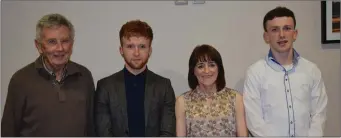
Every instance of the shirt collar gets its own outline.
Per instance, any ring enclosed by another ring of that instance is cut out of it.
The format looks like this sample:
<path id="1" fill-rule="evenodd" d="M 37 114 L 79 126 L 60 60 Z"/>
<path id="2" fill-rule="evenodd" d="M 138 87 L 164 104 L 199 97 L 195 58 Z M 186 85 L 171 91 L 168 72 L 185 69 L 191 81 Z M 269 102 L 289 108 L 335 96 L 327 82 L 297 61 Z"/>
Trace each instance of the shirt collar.
<path id="1" fill-rule="evenodd" d="M 277 71 L 282 71 L 290 73 L 290 72 L 294 72 L 300 58 L 300 56 L 296 50 L 294 48 L 293 51 L 293 66 L 290 70 L 286 70 L 279 62 L 277 62 L 273 55 L 273 54 L 270 49 L 268 54 L 265 59 L 268 65 L 273 69 Z"/>
<path id="2" fill-rule="evenodd" d="M 293 65 L 295 66 L 297 64 L 300 57 L 299 53 L 294 49 L 293 50 Z M 268 53 L 268 59 L 271 60 L 279 65 L 280 65 L 280 63 L 276 61 L 276 60 L 273 56 L 273 54 L 271 50 L 271 48 Z"/>
<path id="3" fill-rule="evenodd" d="M 55 73 L 51 70 L 48 69 L 44 61 L 44 57 L 42 55 L 41 57 L 41 61 L 45 70 L 51 75 L 55 76 Z M 65 75 L 66 67 L 66 65 L 63 69 L 63 77 Z"/>
<path id="4" fill-rule="evenodd" d="M 64 69 L 64 76 L 72 75 L 77 73 L 81 73 L 79 69 L 76 64 L 71 61 L 69 61 L 66 65 Z M 39 71 L 43 70 L 47 72 L 49 75 L 53 75 L 54 74 L 53 71 L 52 71 L 48 69 L 43 61 L 43 57 L 42 55 L 38 57 L 35 62 L 35 68 Z"/>
<path id="5" fill-rule="evenodd" d="M 132 76 L 135 77 L 145 77 L 148 69 L 147 66 L 144 71 L 136 75 L 133 74 L 128 70 L 127 69 L 125 66 L 124 68 L 123 71 L 124 69 L 124 74 L 130 77 Z"/>

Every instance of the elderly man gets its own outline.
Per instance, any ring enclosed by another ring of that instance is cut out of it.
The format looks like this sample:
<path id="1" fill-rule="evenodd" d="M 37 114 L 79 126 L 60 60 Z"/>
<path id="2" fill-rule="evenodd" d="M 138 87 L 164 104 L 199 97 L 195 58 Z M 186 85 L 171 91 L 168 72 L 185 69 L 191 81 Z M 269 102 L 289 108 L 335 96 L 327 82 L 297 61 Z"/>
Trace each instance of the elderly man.
<path id="1" fill-rule="evenodd" d="M 85 67 L 70 60 L 74 41 L 74 28 L 70 21 L 60 14 L 49 14 L 42 17 L 38 22 L 36 26 L 36 34 L 35 45 L 40 55 L 34 62 L 29 64 L 16 72 L 11 78 L 8 89 L 8 93 L 1 124 L 1 136 L 27 136 L 31 137 L 42 136 L 88 136 L 94 134 L 92 127 L 92 100 L 94 92 L 94 84 L 91 72 Z"/>

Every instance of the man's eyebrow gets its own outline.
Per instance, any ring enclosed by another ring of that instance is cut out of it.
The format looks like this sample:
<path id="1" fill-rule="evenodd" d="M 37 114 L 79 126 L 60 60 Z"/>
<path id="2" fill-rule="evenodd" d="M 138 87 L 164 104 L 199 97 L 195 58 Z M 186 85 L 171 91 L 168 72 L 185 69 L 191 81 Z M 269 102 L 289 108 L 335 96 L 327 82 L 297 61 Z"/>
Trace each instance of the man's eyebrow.
<path id="1" fill-rule="evenodd" d="M 279 28 L 279 26 L 271 26 L 268 28 Z"/>
<path id="2" fill-rule="evenodd" d="M 271 26 L 268 28 L 279 28 L 282 26 Z M 283 25 L 282 27 L 293 27 L 293 25 Z"/>

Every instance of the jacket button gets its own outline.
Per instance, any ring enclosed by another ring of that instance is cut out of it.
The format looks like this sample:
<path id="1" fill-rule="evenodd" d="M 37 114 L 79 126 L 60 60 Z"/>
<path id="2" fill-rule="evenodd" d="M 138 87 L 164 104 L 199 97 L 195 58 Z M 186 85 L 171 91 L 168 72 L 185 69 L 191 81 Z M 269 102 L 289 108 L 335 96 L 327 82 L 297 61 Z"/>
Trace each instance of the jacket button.
<path id="1" fill-rule="evenodd" d="M 125 133 L 128 134 L 129 134 L 129 130 L 125 130 Z"/>

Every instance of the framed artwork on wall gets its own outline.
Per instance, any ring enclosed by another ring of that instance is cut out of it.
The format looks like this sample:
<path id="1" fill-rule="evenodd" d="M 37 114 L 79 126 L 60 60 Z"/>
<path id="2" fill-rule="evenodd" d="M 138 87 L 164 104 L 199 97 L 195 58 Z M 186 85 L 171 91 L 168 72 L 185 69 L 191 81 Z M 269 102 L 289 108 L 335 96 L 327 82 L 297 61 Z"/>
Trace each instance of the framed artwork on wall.
<path id="1" fill-rule="evenodd" d="M 321 39 L 323 44 L 332 43 L 340 43 L 340 1 L 322 1 L 321 4 Z"/>

